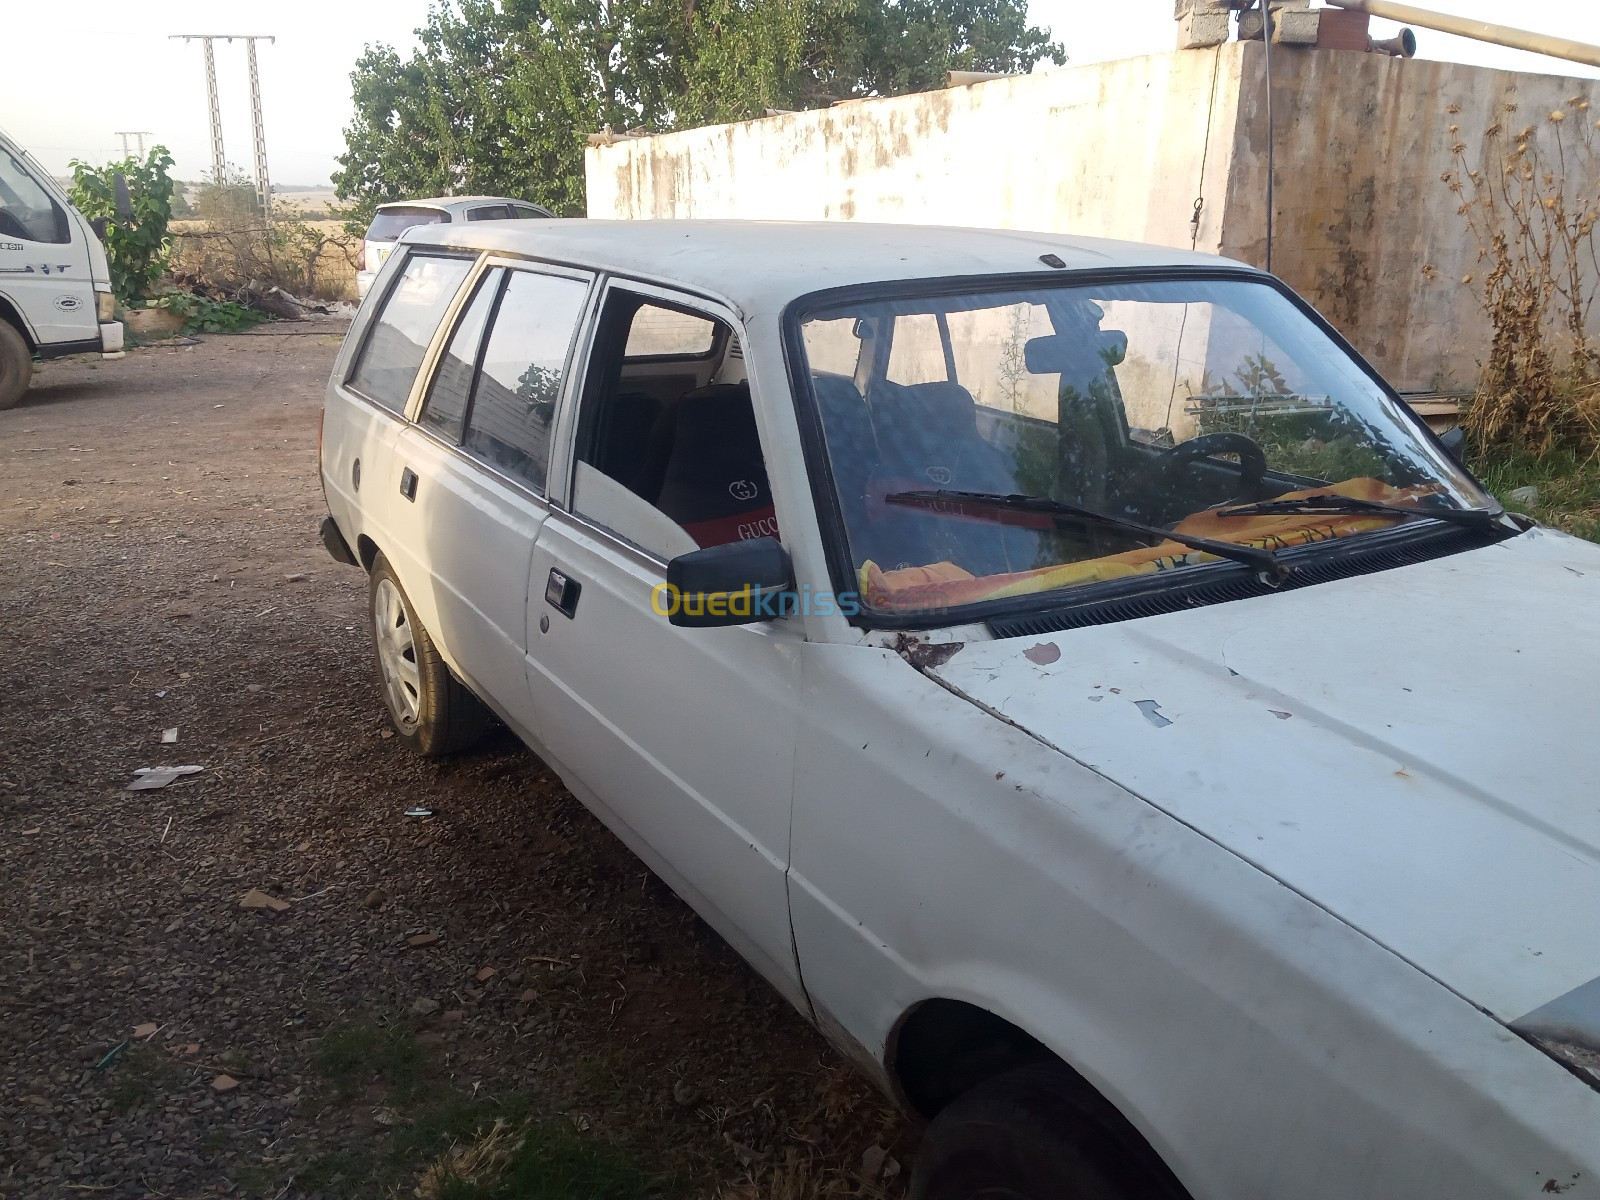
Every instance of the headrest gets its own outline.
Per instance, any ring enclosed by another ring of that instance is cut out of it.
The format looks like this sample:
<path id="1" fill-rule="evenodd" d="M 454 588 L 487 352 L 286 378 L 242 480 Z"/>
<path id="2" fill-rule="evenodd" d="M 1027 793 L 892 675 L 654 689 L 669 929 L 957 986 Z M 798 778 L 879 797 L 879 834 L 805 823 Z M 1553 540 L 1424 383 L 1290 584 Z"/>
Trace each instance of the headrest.
<path id="1" fill-rule="evenodd" d="M 1121 330 L 1096 330 L 1086 336 L 1075 334 L 1056 334 L 1030 339 L 1024 347 L 1026 369 L 1033 374 L 1060 374 L 1078 377 L 1098 375 L 1124 361 L 1127 349 L 1127 335 Z"/>
<path id="2" fill-rule="evenodd" d="M 709 430 L 719 432 L 722 439 L 756 438 L 756 426 L 750 389 L 747 383 L 714 384 L 686 393 L 675 406 L 675 421 L 680 437 L 691 431 L 691 436 L 704 438 Z"/>

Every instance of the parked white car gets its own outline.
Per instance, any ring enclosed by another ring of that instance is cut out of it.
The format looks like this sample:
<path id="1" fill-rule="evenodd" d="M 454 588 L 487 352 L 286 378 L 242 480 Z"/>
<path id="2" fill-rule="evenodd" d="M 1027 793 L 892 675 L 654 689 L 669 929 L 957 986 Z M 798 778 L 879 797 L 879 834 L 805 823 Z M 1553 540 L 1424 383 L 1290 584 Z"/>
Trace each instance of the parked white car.
<path id="1" fill-rule="evenodd" d="M 1270 275 L 1208 256 L 1061 236 L 854 224 L 551 221 L 408 230 L 352 328 L 328 386 L 322 452 L 329 551 L 367 569 L 382 693 L 401 739 L 423 755 L 465 746 L 492 712 L 807 1017 L 928 1126 L 912 1177 L 918 1199 L 1436 1200 L 1600 1196 L 1600 548 L 1506 515 L 1327 324 Z"/>
<path id="2" fill-rule="evenodd" d="M 402 234 L 407 230 L 420 225 L 449 224 L 464 222 L 549 218 L 554 215 L 548 208 L 525 201 L 502 197 L 471 196 L 467 197 L 437 197 L 379 205 L 365 234 L 356 276 L 358 298 L 365 298 L 375 277 Z"/>
<path id="3" fill-rule="evenodd" d="M 97 231 L 38 162 L 0 130 L 0 410 L 20 402 L 31 380 L 33 357 L 49 358 L 88 352 L 121 356 L 124 339 L 123 323 L 114 319 L 115 306 L 106 254 Z"/>

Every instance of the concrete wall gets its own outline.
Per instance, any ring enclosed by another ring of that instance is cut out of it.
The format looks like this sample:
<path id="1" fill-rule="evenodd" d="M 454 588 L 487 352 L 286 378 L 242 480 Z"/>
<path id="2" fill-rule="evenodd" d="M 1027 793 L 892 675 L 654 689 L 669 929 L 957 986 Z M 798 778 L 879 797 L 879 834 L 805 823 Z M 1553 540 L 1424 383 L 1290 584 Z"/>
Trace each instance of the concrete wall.
<path id="1" fill-rule="evenodd" d="M 869 220 L 1046 230 L 1192 247 L 1265 266 L 1267 138 L 1262 45 L 1233 43 L 1211 50 L 1183 51 L 641 139 L 590 149 L 586 166 L 590 216 Z M 1284 49 L 1274 50 L 1275 206 L 1273 270 L 1304 294 L 1402 389 L 1470 386 L 1489 333 L 1474 290 L 1460 281 L 1476 269 L 1477 249 L 1441 176 L 1454 166 L 1452 148 L 1461 139 L 1479 161 L 1482 130 L 1499 121 L 1549 134 L 1548 114 L 1583 96 L 1600 111 L 1600 83 L 1338 51 Z M 1197 196 L 1203 200 L 1198 226 L 1191 224 Z"/>
<path id="2" fill-rule="evenodd" d="M 1491 333 L 1475 286 L 1461 283 L 1469 273 L 1480 277 L 1479 244 L 1457 210 L 1461 201 L 1440 178 L 1457 167 L 1453 146 L 1465 145 L 1469 164 L 1498 174 L 1504 163 L 1484 161 L 1483 131 L 1500 122 L 1510 133 L 1533 125 L 1536 139 L 1554 148 L 1553 111 L 1593 125 L 1595 114 L 1576 111 L 1570 103 L 1576 96 L 1600 110 L 1600 86 L 1595 80 L 1506 72 L 1455 64 L 1335 51 L 1299 52 L 1274 47 L 1275 169 L 1274 271 L 1315 304 L 1393 383 L 1404 389 L 1471 387 Z M 1266 119 L 1261 46 L 1245 48 L 1236 142 L 1233 150 L 1221 253 L 1262 266 L 1265 259 Z M 1586 186 L 1593 197 L 1599 182 L 1579 169 L 1572 174 L 1573 189 Z"/>
<path id="3" fill-rule="evenodd" d="M 1197 53 L 1154 56 L 894 98 L 851 102 L 825 109 L 635 140 L 588 151 L 588 211 L 590 216 L 865 220 L 1064 231 L 1189 246 L 1193 208 L 1207 144 L 1223 148 L 1232 143 L 1239 56 Z M 1207 202 L 1199 246 L 1215 251 L 1222 242 L 1221 211 L 1226 184 L 1225 155 L 1205 180 Z"/>

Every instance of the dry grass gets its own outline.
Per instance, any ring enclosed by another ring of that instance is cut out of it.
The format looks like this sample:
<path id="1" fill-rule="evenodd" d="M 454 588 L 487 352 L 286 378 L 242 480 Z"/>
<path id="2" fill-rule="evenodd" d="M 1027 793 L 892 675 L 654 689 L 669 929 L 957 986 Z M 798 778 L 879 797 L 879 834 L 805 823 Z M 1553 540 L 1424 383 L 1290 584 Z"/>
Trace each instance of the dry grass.
<path id="1" fill-rule="evenodd" d="M 258 216 L 242 220 L 202 220 L 174 221 L 170 227 L 173 239 L 171 272 L 180 283 L 201 286 L 225 295 L 252 281 L 275 285 L 298 297 L 328 300 L 356 300 L 355 274 L 360 242 L 346 233 L 340 221 L 274 221 L 269 228 Z"/>
<path id="2" fill-rule="evenodd" d="M 420 1179 L 415 1193 L 419 1200 L 448 1200 L 450 1192 L 471 1187 L 487 1193 L 499 1187 L 515 1158 L 527 1142 L 527 1128 L 514 1128 L 503 1120 L 497 1120 L 489 1130 L 465 1146 L 454 1145 L 429 1166 Z"/>
<path id="3" fill-rule="evenodd" d="M 1494 333 L 1476 394 L 1462 418 L 1479 454 L 1540 457 L 1568 449 L 1584 459 L 1600 454 L 1600 360 L 1589 332 L 1600 267 L 1596 236 L 1600 226 L 1600 140 L 1588 100 L 1576 95 L 1564 106 L 1512 131 L 1517 105 L 1506 104 L 1501 120 L 1483 131 L 1478 165 L 1472 165 L 1458 124 L 1449 126 L 1457 167 L 1442 178 L 1461 200 L 1459 211 L 1479 245 L 1479 269 L 1462 281 L 1477 288 Z"/>

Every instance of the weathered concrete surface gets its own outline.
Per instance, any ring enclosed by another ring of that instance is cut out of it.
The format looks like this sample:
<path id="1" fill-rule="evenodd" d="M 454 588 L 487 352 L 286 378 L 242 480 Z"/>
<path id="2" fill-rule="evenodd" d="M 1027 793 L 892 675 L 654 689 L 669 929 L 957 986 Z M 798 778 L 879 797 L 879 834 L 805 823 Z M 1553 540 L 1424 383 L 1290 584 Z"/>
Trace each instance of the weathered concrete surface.
<path id="1" fill-rule="evenodd" d="M 1046 230 L 1153 241 L 1189 247 L 1195 197 L 1206 193 L 1199 248 L 1215 250 L 1221 245 L 1221 206 L 1226 187 L 1225 152 L 1200 176 L 1208 145 L 1224 150 L 1232 142 L 1239 59 L 1225 46 L 1220 59 L 1216 51 L 1154 56 L 880 100 L 855 101 L 831 108 L 623 142 L 588 150 L 588 214 L 595 217 L 670 218 L 850 219 Z"/>
<path id="2" fill-rule="evenodd" d="M 1470 166 L 1499 174 L 1503 161 L 1485 162 L 1483 132 L 1499 122 L 1509 133 L 1533 126 L 1536 140 L 1553 150 L 1555 130 L 1549 114 L 1559 111 L 1593 124 L 1594 112 L 1574 109 L 1574 97 L 1600 108 L 1600 85 L 1592 80 L 1499 71 L 1463 65 L 1338 51 L 1297 52 L 1275 48 L 1273 62 L 1276 135 L 1273 270 L 1314 303 L 1390 380 L 1403 389 L 1470 387 L 1491 334 L 1474 285 L 1462 284 L 1466 275 L 1482 276 L 1478 246 L 1442 176 L 1458 167 L 1453 146 L 1464 145 Z M 1222 253 L 1260 266 L 1265 262 L 1266 122 L 1262 47 L 1251 44 L 1245 50 L 1236 145 L 1232 149 Z"/>
<path id="3" fill-rule="evenodd" d="M 587 165 L 589 216 L 630 218 L 842 219 L 1018 228 L 1130 239 L 1213 252 L 1265 266 L 1267 138 L 1262 44 L 1234 42 L 1220 47 L 1132 59 L 635 140 L 589 149 Z M 1441 175 L 1455 167 L 1453 145 L 1464 142 L 1474 166 L 1483 160 L 1482 131 L 1497 122 L 1552 137 L 1549 115 L 1581 96 L 1600 110 L 1600 83 L 1342 51 L 1274 47 L 1275 175 L 1274 270 L 1314 302 L 1400 389 L 1470 386 L 1490 334 L 1474 289 L 1461 280 L 1477 270 L 1478 247 Z"/>

